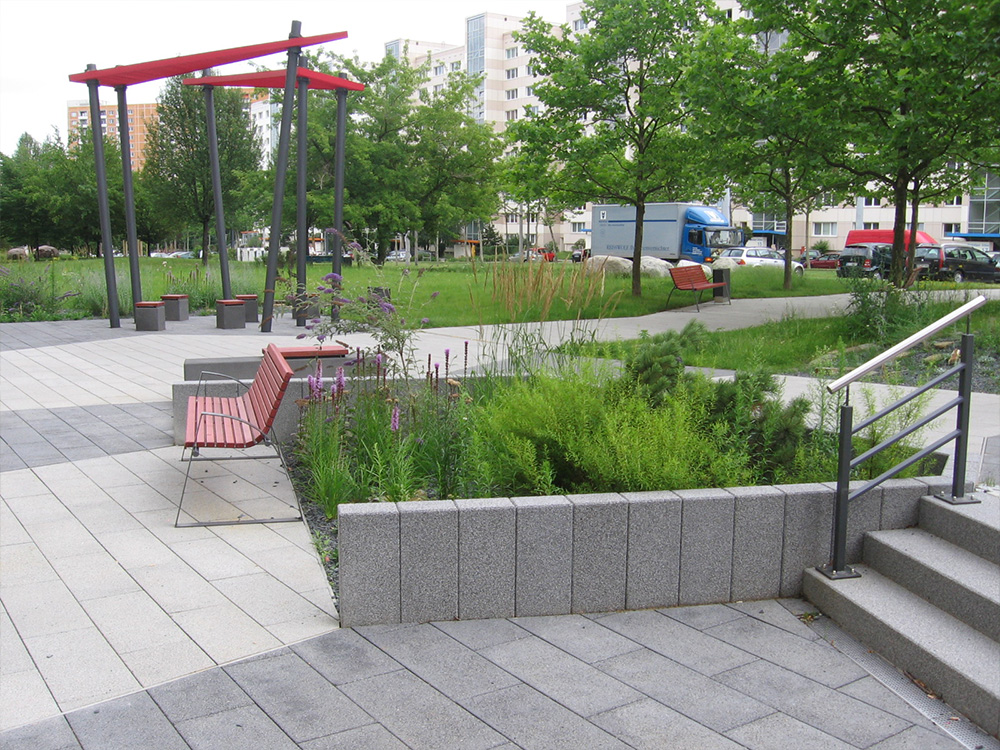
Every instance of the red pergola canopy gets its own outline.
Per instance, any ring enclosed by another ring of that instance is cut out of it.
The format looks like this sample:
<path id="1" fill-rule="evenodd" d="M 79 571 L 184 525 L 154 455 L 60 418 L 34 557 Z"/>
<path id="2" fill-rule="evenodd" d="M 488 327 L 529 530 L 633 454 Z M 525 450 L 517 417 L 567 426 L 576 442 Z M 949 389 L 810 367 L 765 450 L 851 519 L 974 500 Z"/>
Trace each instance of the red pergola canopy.
<path id="1" fill-rule="evenodd" d="M 95 79 L 102 86 L 117 86 L 137 84 L 188 73 L 230 63 L 242 61 L 285 51 L 294 47 L 305 47 L 346 38 L 347 32 L 343 31 L 313 36 L 291 38 L 279 41 L 183 56 L 148 62 L 121 66 L 100 70 L 87 71 L 69 76 L 69 81 L 86 83 Z"/>
<path id="2" fill-rule="evenodd" d="M 286 80 L 286 71 L 278 70 L 220 76 L 210 76 L 184 79 L 183 83 L 187 85 L 202 85 L 265 88 L 284 88 Z M 365 87 L 363 84 L 327 74 L 299 67 L 296 73 L 296 88 L 300 79 L 308 79 L 310 89 L 323 90 L 345 89 L 351 91 L 363 91 Z"/>

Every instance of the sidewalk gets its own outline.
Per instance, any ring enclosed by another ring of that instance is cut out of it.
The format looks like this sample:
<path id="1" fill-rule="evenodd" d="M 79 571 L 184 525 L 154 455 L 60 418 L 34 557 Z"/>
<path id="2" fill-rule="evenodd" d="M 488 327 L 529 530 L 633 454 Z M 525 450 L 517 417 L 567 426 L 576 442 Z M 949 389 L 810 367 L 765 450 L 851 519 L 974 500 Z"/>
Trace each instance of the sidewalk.
<path id="1" fill-rule="evenodd" d="M 108 328 L 106 320 L 2 325 L 0 354 L 0 726 L 2 747 L 74 747 L 232 747 L 255 743 L 263 747 L 562 747 L 662 747 L 682 736 L 689 746 L 724 747 L 787 747 L 959 747 L 794 617 L 802 602 L 771 602 L 589 617 L 536 618 L 339 631 L 329 588 L 304 524 L 174 530 L 172 523 L 183 474 L 179 447 L 172 446 L 171 384 L 181 379 L 184 358 L 254 355 L 270 341 L 292 346 L 299 331 L 290 320 L 276 320 L 273 333 L 217 330 L 212 317 L 174 323 L 163 333 Z M 798 315 L 824 315 L 844 304 L 843 297 L 799 300 L 749 300 L 602 323 L 577 334 L 613 338 L 681 327 L 695 317 L 715 329 L 781 318 L 790 302 Z M 279 507 L 295 502 L 286 478 L 274 462 L 205 465 L 200 490 L 239 507 Z M 490 355 L 496 331 L 470 327 L 424 331 L 416 338 L 421 359 L 458 355 L 469 340 L 471 362 Z M 976 435 L 1000 436 L 1000 398 L 977 394 Z M 567 337 L 569 324 L 534 326 L 550 341 Z M 809 379 L 788 379 L 787 391 L 809 388 Z M 363 347 L 369 338 L 353 335 L 347 340 Z"/>

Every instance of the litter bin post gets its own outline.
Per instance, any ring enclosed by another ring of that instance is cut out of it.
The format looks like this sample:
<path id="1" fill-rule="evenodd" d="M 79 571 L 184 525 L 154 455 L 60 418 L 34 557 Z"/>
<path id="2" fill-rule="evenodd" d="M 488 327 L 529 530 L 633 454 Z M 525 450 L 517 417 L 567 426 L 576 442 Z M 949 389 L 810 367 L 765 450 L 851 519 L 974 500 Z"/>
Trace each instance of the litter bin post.
<path id="1" fill-rule="evenodd" d="M 727 268 L 712 268 L 713 283 L 717 283 L 724 282 L 726 286 L 713 288 L 713 298 L 714 302 L 719 303 L 728 302 L 731 296 L 730 277 L 731 269 Z"/>

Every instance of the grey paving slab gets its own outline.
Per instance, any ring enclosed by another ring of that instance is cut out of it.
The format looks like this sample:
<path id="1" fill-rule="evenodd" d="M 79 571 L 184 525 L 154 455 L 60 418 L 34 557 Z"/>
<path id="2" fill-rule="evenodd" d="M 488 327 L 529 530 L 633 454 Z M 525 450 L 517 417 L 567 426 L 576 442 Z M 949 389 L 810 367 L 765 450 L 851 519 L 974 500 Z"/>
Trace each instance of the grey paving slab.
<path id="1" fill-rule="evenodd" d="M 371 723 L 371 718 L 359 708 L 297 654 L 287 649 L 282 650 L 227 666 L 225 670 L 230 676 L 279 727 L 296 742 L 303 742 Z"/>
<path id="2" fill-rule="evenodd" d="M 448 750 L 459 747 L 475 750 L 487 750 L 503 743 L 505 737 L 411 673 L 400 671 L 355 681 L 339 686 L 343 692 L 383 726 L 407 745 L 422 748 Z"/>
<path id="3" fill-rule="evenodd" d="M 0 739 L 5 750 L 80 750 L 81 746 L 63 714 L 21 727 L 0 733 Z"/>
<path id="4" fill-rule="evenodd" d="M 192 719 L 251 705 L 253 701 L 222 668 L 205 671 L 149 689 L 148 693 L 167 717 L 176 724 Z"/>
<path id="5" fill-rule="evenodd" d="M 213 714 L 190 719 L 176 725 L 176 729 L 193 750 L 230 750 L 234 748 L 262 747 L 271 750 L 295 750 L 297 744 L 286 734 L 255 703 Z"/>
<path id="6" fill-rule="evenodd" d="M 588 716 L 637 700 L 642 696 L 633 689 L 609 676 L 600 670 L 584 663 L 539 638 L 528 638 L 484 649 L 481 653 L 489 660 L 527 684 L 578 714 Z"/>
<path id="7" fill-rule="evenodd" d="M 131 748 L 144 747 L 166 750 L 187 750 L 188 745 L 152 699 L 144 692 L 140 692 L 67 714 L 66 718 L 84 750 L 127 750 Z"/>
<path id="8" fill-rule="evenodd" d="M 591 663 L 602 660 L 641 648 L 640 644 L 622 636 L 592 619 L 576 615 L 561 616 L 521 618 L 515 619 L 516 624 L 545 641 L 587 663 Z"/>
<path id="9" fill-rule="evenodd" d="M 486 620 L 484 621 L 462 621 L 433 623 L 434 627 L 440 629 L 468 647 L 477 651 L 497 645 L 530 636 L 530 632 L 507 620 Z"/>
<path id="10" fill-rule="evenodd" d="M 383 651 L 404 667 L 450 698 L 456 701 L 516 684 L 518 679 L 440 630 L 429 625 L 409 626 L 367 627 L 358 629 L 358 633 Z"/>
<path id="11" fill-rule="evenodd" d="M 930 730 L 920 726 L 911 726 L 901 732 L 871 746 L 869 750 L 963 750 L 965 746 L 939 731 Z"/>
<path id="12" fill-rule="evenodd" d="M 666 706 L 651 699 L 647 698 L 591 717 L 592 722 L 637 750 L 660 750 L 664 748 L 683 748 L 687 750 L 737 750 L 743 746 L 709 729 Z"/>
<path id="13" fill-rule="evenodd" d="M 407 746 L 379 724 L 370 724 L 365 726 L 331 735 L 300 744 L 304 750 L 406 750 Z"/>
<path id="14" fill-rule="evenodd" d="M 550 698 L 525 685 L 521 685 L 467 700 L 463 703 L 469 711 L 526 750 L 577 750 L 584 747 L 595 750 L 623 750 L 628 747 L 625 743 L 574 713 Z"/>
<path id="15" fill-rule="evenodd" d="M 329 681 L 336 686 L 356 680 L 400 670 L 402 666 L 353 630 L 338 630 L 291 646 L 292 650 L 306 660 Z"/>
<path id="16" fill-rule="evenodd" d="M 739 742 L 741 746 L 756 750 L 792 750 L 809 747 L 824 748 L 824 750 L 849 750 L 855 746 L 843 742 L 813 727 L 785 714 L 776 713 L 730 731 L 726 735 Z"/>

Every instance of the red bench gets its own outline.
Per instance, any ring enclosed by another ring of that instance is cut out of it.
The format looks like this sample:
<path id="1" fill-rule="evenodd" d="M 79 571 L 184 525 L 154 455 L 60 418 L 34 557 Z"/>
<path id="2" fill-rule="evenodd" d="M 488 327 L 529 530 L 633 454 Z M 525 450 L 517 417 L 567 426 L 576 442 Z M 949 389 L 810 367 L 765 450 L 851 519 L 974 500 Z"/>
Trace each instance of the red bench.
<path id="1" fill-rule="evenodd" d="M 732 304 L 727 282 L 711 282 L 706 280 L 702 266 L 698 265 L 690 266 L 679 266 L 669 269 L 674 286 L 671 290 L 667 302 L 668 306 L 670 297 L 675 290 L 692 291 L 696 293 L 696 310 L 700 312 L 700 293 L 706 289 L 725 288 L 727 301 Z"/>
<path id="2" fill-rule="evenodd" d="M 213 459 L 200 456 L 203 448 L 241 449 L 263 443 L 274 447 L 282 466 L 287 468 L 279 443 L 270 434 L 283 396 L 294 373 L 276 344 L 268 344 L 252 384 L 222 375 L 246 390 L 236 397 L 216 397 L 201 394 L 204 379 L 199 382 L 197 395 L 189 397 L 185 437 L 185 450 L 190 449 L 186 476 L 175 520 L 175 527 L 184 527 L 288 522 L 301 520 L 301 511 L 297 517 L 180 523 L 181 508 L 192 465 L 195 460 L 219 460 L 253 458 L 252 456 L 232 456 Z"/>

